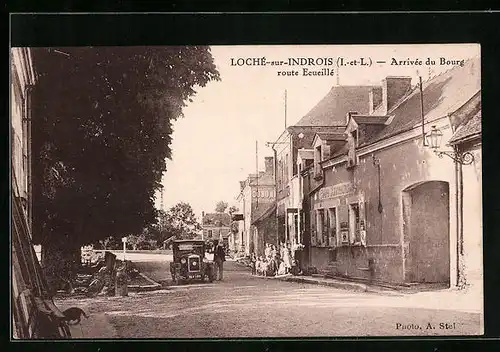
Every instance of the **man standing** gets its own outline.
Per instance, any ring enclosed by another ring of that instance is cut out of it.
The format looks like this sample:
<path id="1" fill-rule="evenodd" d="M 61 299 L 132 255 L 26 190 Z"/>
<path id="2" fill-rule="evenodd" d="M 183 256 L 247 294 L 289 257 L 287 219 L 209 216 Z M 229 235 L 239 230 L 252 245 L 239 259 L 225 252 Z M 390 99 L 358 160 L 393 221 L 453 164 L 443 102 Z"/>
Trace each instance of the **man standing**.
<path id="1" fill-rule="evenodd" d="M 214 259 L 215 267 L 215 271 L 219 281 L 223 279 L 223 263 L 225 260 L 225 253 L 224 249 L 221 244 L 217 241 L 216 243 L 215 241 Z"/>

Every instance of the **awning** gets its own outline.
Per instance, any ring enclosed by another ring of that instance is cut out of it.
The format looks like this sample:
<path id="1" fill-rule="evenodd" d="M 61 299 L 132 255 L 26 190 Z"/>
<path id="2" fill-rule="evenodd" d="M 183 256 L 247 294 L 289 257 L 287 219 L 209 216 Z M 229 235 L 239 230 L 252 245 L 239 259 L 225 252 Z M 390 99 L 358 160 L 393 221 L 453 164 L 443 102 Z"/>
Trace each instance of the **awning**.
<path id="1" fill-rule="evenodd" d="M 266 219 L 272 215 L 275 215 L 276 213 L 276 203 L 273 203 L 267 207 L 262 209 L 262 213 L 261 211 L 252 222 L 252 226 L 253 225 Z"/>

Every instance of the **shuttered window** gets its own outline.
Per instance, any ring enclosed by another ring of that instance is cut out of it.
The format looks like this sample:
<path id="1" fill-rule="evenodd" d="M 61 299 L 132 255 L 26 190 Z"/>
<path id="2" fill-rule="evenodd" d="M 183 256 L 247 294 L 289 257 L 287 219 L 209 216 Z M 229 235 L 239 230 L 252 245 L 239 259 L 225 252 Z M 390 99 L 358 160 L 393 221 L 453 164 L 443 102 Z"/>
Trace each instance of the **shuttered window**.
<path id="1" fill-rule="evenodd" d="M 311 246 L 316 246 L 317 244 L 317 238 L 316 219 L 316 215 L 315 211 L 311 211 L 310 214 L 310 218 L 311 224 L 310 222 L 311 238 Z"/>
<path id="2" fill-rule="evenodd" d="M 336 208 L 331 208 L 328 210 L 329 214 L 329 220 L 330 224 L 329 233 L 329 239 L 328 244 L 329 242 L 329 247 L 335 247 L 338 245 L 337 240 L 337 213 Z"/>

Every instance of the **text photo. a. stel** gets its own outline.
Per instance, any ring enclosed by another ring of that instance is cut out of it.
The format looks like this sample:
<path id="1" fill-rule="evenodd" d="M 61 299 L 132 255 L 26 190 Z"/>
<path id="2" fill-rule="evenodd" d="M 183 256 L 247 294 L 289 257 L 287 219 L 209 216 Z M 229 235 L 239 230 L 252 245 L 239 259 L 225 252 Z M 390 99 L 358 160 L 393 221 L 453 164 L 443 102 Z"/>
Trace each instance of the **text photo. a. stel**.
<path id="1" fill-rule="evenodd" d="M 143 46 L 125 47 L 12 47 L 10 52 L 11 238 L 11 334 L 13 339 L 176 339 L 404 336 L 456 336 L 484 334 L 483 279 L 481 80 L 480 45 L 464 44 L 375 45 Z"/>

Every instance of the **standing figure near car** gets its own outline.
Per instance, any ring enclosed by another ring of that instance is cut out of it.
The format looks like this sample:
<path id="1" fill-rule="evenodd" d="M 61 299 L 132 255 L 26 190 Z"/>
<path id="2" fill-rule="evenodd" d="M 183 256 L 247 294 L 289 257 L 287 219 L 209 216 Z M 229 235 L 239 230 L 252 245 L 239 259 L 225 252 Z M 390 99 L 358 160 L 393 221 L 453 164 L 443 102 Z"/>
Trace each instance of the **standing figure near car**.
<path id="1" fill-rule="evenodd" d="M 223 264 L 225 260 L 225 253 L 224 249 L 220 243 L 216 242 L 215 243 L 214 255 L 215 271 L 217 276 L 217 280 L 219 280 L 219 281 L 223 279 Z"/>

